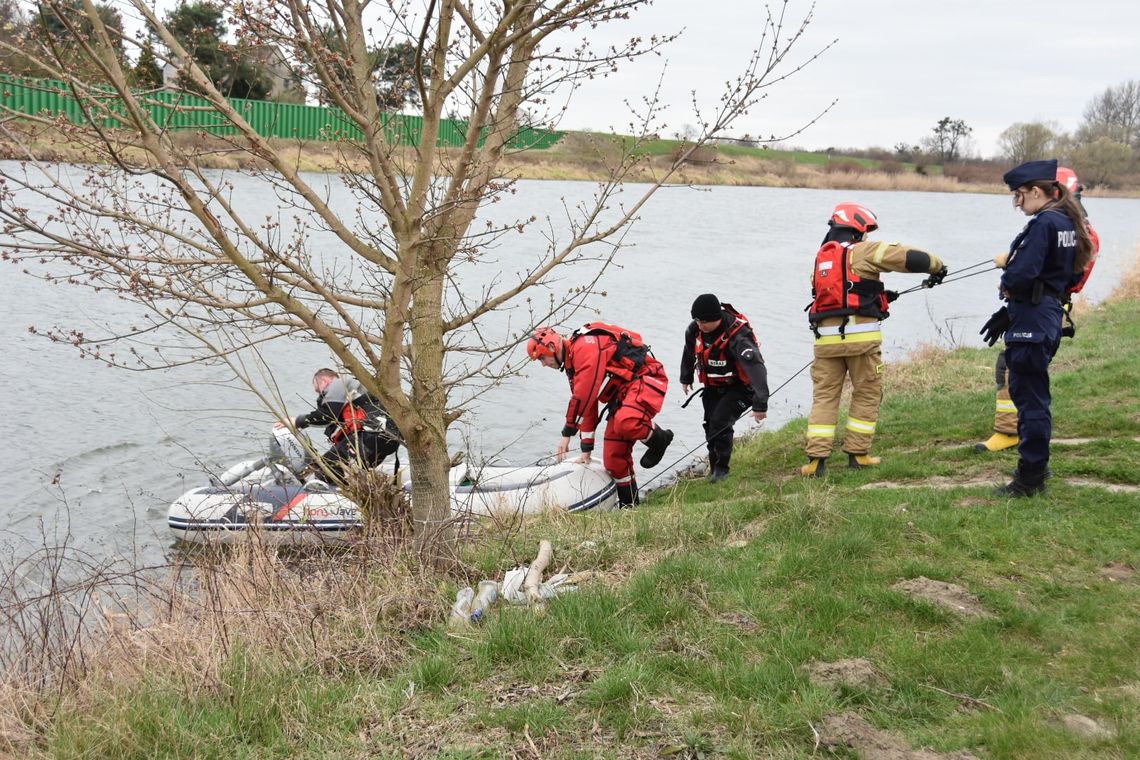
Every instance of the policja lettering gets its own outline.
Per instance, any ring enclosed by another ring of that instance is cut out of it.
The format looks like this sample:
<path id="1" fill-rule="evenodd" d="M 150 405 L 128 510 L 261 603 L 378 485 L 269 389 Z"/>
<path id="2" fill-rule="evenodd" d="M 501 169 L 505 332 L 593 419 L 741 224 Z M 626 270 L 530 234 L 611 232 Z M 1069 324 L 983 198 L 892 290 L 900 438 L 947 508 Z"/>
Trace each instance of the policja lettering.
<path id="1" fill-rule="evenodd" d="M 1075 247 L 1077 244 L 1076 230 L 1058 230 L 1057 244 L 1061 247 Z"/>

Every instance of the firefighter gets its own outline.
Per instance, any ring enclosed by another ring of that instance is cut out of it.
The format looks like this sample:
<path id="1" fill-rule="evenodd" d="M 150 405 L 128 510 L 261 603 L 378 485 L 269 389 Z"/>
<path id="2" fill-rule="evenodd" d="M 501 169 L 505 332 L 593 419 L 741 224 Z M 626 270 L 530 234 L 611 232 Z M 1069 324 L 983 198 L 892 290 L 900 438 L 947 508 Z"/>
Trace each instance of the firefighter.
<path id="1" fill-rule="evenodd" d="M 799 470 L 802 476 L 822 477 L 835 440 L 841 394 L 846 376 L 850 376 L 853 389 L 843 447 L 848 456 L 848 467 L 855 469 L 880 465 L 880 458 L 869 456 L 881 401 L 882 370 L 880 321 L 888 316 L 888 306 L 899 294 L 885 289 L 878 276 L 883 272 L 925 273 L 924 287 L 940 285 L 948 270 L 940 258 L 926 251 L 896 243 L 865 241 L 865 235 L 879 227 L 873 213 L 857 203 L 839 203 L 831 214 L 829 229 L 816 256 L 812 282 L 813 301 L 809 306 L 809 321 L 815 336 L 812 370 L 813 402 L 808 424 L 806 452 L 810 462 Z"/>
<path id="2" fill-rule="evenodd" d="M 694 367 L 703 386 L 701 398 L 704 409 L 704 429 L 709 456 L 710 472 L 709 481 L 715 483 L 723 480 L 729 475 L 729 464 L 733 447 L 733 429 L 735 421 L 750 407 L 755 421 L 763 421 L 767 415 L 768 392 L 766 368 L 755 335 L 747 318 L 712 294 L 705 293 L 697 297 L 691 308 L 692 321 L 686 330 L 681 365 L 680 379 L 686 396 L 693 391 Z"/>
<path id="3" fill-rule="evenodd" d="M 605 409 L 607 422 L 604 435 L 603 466 L 616 482 L 620 508 L 630 508 L 638 502 L 638 493 L 633 464 L 633 444 L 640 440 L 648 447 L 640 461 L 642 468 L 651 468 L 659 463 L 673 438 L 673 432 L 655 425 L 654 418 L 662 408 L 668 385 L 663 365 L 653 357 L 639 334 L 611 324 L 593 322 L 576 331 L 567 339 L 551 327 L 538 327 L 527 345 L 528 356 L 545 366 L 565 372 L 571 388 L 571 395 L 556 455 L 559 462 L 567 455 L 573 435 L 580 434 L 581 457 L 576 462 L 590 462 L 601 406 Z"/>
<path id="4" fill-rule="evenodd" d="M 1081 208 L 1073 193 L 1057 178 L 1057 160 L 1026 162 L 1007 172 L 1002 178 L 1013 193 L 1013 205 L 1031 218 L 1011 244 L 1000 282 L 1000 295 L 1007 304 L 993 314 L 981 331 L 990 346 L 1005 335 L 1005 363 L 1009 372 L 1009 391 L 1018 413 L 1019 461 L 1011 482 L 994 490 L 997 496 L 1024 497 L 1045 491 L 1052 429 L 1049 365 L 1058 348 L 1063 328 L 1063 299 L 1080 281 L 1093 254 L 1093 242 Z"/>
<path id="5" fill-rule="evenodd" d="M 326 434 L 332 445 L 321 457 L 323 469 L 337 482 L 343 482 L 345 467 L 355 464 L 368 468 L 378 467 L 388 455 L 396 453 L 402 437 L 381 403 L 366 392 L 355 379 L 344 380 L 333 369 L 321 368 L 313 375 L 312 384 L 317 396 L 316 409 L 293 419 L 293 428 L 300 429 L 315 425 L 324 425 Z M 305 476 L 315 475 L 315 471 L 308 471 Z"/>
<path id="6" fill-rule="evenodd" d="M 1017 419 L 1017 409 L 1010 396 L 1008 385 L 1008 371 L 1005 361 L 1005 354 L 1003 350 L 998 354 L 995 364 L 995 382 L 997 389 L 994 431 L 990 438 L 974 446 L 978 453 L 996 452 L 1014 447 L 1018 444 Z M 1099 237 L 1089 221 L 1081 199 L 1083 189 L 1075 172 L 1067 167 L 1058 167 L 1056 179 L 1073 194 L 1085 217 L 1093 247 L 1093 251 L 1079 282 L 1067 292 L 1064 305 L 1066 326 L 1062 329 L 1062 335 L 1072 337 L 1076 332 L 1071 316 L 1072 297 L 1081 292 L 1092 272 L 1099 249 Z M 1000 268 L 1005 268 L 1008 253 L 1003 253 L 995 257 L 995 264 Z"/>

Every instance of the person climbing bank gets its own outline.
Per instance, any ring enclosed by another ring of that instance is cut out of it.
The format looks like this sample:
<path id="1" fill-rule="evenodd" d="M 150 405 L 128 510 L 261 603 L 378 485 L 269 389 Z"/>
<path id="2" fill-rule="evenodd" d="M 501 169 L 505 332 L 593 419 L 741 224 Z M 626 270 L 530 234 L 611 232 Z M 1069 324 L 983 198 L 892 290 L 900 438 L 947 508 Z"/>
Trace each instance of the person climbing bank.
<path id="1" fill-rule="evenodd" d="M 704 410 L 704 430 L 708 451 L 710 470 L 709 481 L 715 483 L 727 478 L 733 446 L 734 422 L 751 406 L 753 419 L 761 422 L 767 417 L 768 391 L 766 367 L 749 320 L 730 305 L 722 302 L 714 294 L 706 293 L 697 297 L 691 307 L 692 321 L 686 330 L 680 370 L 680 379 L 685 395 L 691 393 L 694 380 L 694 368 L 702 385 L 701 399 Z"/>
<path id="2" fill-rule="evenodd" d="M 620 509 L 637 504 L 638 494 L 632 454 L 635 442 L 642 441 L 648 447 L 640 461 L 642 467 L 651 468 L 659 463 L 673 438 L 673 433 L 656 425 L 653 420 L 662 408 L 668 385 L 663 365 L 653 357 L 639 334 L 612 324 L 592 322 L 565 338 L 552 327 L 537 327 L 527 345 L 527 356 L 547 367 L 565 372 L 571 388 L 571 395 L 556 455 L 560 462 L 568 453 L 572 437 L 580 433 L 582 456 L 576 461 L 589 462 L 594 446 L 596 429 L 600 420 L 600 407 L 605 409 L 607 419 L 603 445 L 603 465 L 616 482 Z"/>
<path id="3" fill-rule="evenodd" d="M 999 295 L 1007 304 L 992 315 L 980 332 L 991 345 L 1005 335 L 1005 362 L 1009 372 L 1009 391 L 1018 413 L 1019 461 L 1011 482 L 994 490 L 998 496 L 1023 497 L 1043 492 L 1049 462 L 1052 427 L 1049 365 L 1059 345 L 1063 326 L 1063 300 L 1066 293 L 1078 284 L 1093 254 L 1094 245 L 1076 197 L 1057 178 L 1057 160 L 1025 162 L 1006 173 L 1002 178 L 1013 193 L 1013 205 L 1030 219 L 1011 244 L 1000 281 Z"/>
<path id="4" fill-rule="evenodd" d="M 905 244 L 865 241 L 865 236 L 879 227 L 875 215 L 865 207 L 854 203 L 840 203 L 833 210 L 822 245 L 816 255 L 812 278 L 812 302 L 808 307 L 809 323 L 815 337 L 812 371 L 813 401 L 808 424 L 806 453 L 810 462 L 799 469 L 803 476 L 820 477 L 825 474 L 826 461 L 835 443 L 841 395 L 845 378 L 850 376 L 853 388 L 843 447 L 848 456 L 848 466 L 855 469 L 880 465 L 880 459 L 869 454 L 877 424 L 882 394 L 881 321 L 889 316 L 889 305 L 899 294 L 885 290 L 879 275 L 884 272 L 926 273 L 925 288 L 940 284 L 948 271 L 942 260 L 934 254 Z"/>

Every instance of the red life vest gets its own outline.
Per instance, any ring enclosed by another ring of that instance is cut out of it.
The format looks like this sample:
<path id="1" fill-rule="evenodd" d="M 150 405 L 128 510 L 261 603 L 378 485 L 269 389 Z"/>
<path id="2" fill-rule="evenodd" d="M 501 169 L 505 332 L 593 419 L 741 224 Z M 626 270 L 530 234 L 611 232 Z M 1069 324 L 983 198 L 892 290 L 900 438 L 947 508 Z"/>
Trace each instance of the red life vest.
<path id="1" fill-rule="evenodd" d="M 336 443 L 347 435 L 355 434 L 363 429 L 368 417 L 366 411 L 356 406 L 349 400 L 344 403 L 341 410 L 341 419 L 334 433 L 330 438 L 331 442 Z"/>
<path id="2" fill-rule="evenodd" d="M 582 336 L 591 335 L 605 335 L 616 341 L 617 347 L 604 368 L 608 380 L 598 393 L 598 401 L 607 405 L 620 399 L 623 394 L 623 389 L 636 377 L 645 373 L 649 350 L 640 334 L 612 324 L 600 322 L 591 322 L 571 335 L 571 342 Z"/>
<path id="3" fill-rule="evenodd" d="M 1091 274 L 1096 262 L 1100 247 L 1099 236 L 1090 223 L 1086 224 L 1092 241 L 1093 247 L 1092 253 L 1088 262 L 1085 267 L 1081 277 L 1078 283 L 1068 290 L 1067 295 L 1070 296 L 1080 293 L 1087 282 Z"/>
<path id="4" fill-rule="evenodd" d="M 812 282 L 813 301 L 807 308 L 813 330 L 822 319 L 839 316 L 844 317 L 844 326 L 849 317 L 853 315 L 884 319 L 888 316 L 888 303 L 883 284 L 877 280 L 864 280 L 850 269 L 850 254 L 852 245 L 831 241 L 822 246 L 816 256 Z"/>
<path id="5" fill-rule="evenodd" d="M 728 351 L 728 345 L 732 338 L 744 328 L 751 328 L 749 319 L 735 310 L 730 304 L 721 303 L 722 310 L 733 317 L 733 322 L 720 331 L 719 335 L 710 342 L 706 343 L 704 334 L 698 329 L 695 336 L 694 350 L 700 383 L 712 387 L 724 387 L 739 382 L 751 386 L 747 373 L 741 372 L 739 365 Z"/>
<path id="6" fill-rule="evenodd" d="M 600 322 L 586 323 L 581 330 L 575 331 L 571 337 L 571 341 L 585 335 L 606 335 L 616 341 L 617 347 L 605 368 L 606 374 L 612 379 L 623 383 L 631 380 L 642 372 L 649 354 L 649 348 L 639 334 L 611 324 Z"/>

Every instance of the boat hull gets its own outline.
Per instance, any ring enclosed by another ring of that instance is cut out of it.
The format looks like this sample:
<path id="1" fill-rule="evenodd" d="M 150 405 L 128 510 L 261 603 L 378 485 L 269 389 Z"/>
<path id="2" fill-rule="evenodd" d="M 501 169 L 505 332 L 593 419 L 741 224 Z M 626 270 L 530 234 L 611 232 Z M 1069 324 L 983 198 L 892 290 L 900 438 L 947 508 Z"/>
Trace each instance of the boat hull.
<path id="1" fill-rule="evenodd" d="M 302 544 L 341 544 L 347 542 L 364 524 L 358 505 L 334 489 L 309 491 L 299 485 L 237 483 L 229 486 L 209 486 L 190 490 L 174 502 L 168 510 L 168 527 L 176 540 L 194 543 L 237 543 L 249 535 L 264 543 L 295 545 Z M 462 466 L 453 469 L 450 478 L 453 516 L 464 518 L 486 516 L 502 518 L 522 516 L 553 509 L 575 512 L 613 508 L 617 504 L 616 485 L 600 464 L 565 463 L 546 466 L 488 466 L 476 469 Z"/>

